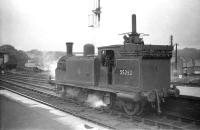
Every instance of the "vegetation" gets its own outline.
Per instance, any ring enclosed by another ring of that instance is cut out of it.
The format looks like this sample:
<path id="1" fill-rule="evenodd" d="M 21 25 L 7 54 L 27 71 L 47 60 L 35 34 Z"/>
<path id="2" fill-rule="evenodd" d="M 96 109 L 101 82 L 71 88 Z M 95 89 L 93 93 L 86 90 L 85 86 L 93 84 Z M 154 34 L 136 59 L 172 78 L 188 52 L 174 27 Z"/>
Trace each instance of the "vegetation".
<path id="1" fill-rule="evenodd" d="M 28 60 L 29 59 L 27 55 L 24 51 L 15 49 L 13 46 L 9 45 L 4 45 L 0 46 L 0 52 L 2 52 L 8 55 L 8 62 L 5 63 L 5 65 L 7 69 L 11 69 L 19 67 L 24 67 L 25 64 Z"/>
<path id="2" fill-rule="evenodd" d="M 200 60 L 200 49 L 190 48 L 183 48 L 185 49 L 178 50 L 178 56 L 184 57 L 186 60 L 190 60 L 191 58 L 196 60 Z"/>

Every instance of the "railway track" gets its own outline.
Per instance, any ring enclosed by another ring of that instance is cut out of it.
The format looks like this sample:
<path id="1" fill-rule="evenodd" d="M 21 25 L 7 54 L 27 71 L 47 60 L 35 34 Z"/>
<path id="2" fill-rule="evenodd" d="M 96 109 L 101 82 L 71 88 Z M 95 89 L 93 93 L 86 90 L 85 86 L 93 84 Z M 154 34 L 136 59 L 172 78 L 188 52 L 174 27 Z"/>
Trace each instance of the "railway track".
<path id="1" fill-rule="evenodd" d="M 36 79 L 32 79 L 24 77 L 10 76 L 5 76 L 3 77 L 2 78 L 2 79 L 13 80 L 11 81 L 19 82 L 20 84 L 20 82 L 28 84 L 33 84 L 34 87 L 34 85 L 39 87 L 40 86 L 46 87 L 45 86 L 47 87 L 45 88 L 50 88 L 53 86 L 49 84 L 47 80 L 44 81 L 39 79 L 38 80 Z"/>
<path id="2" fill-rule="evenodd" d="M 6 87 L 3 88 L 8 88 L 10 89 L 37 99 L 42 101 L 55 107 L 59 108 L 59 109 L 72 114 L 79 117 L 107 127 L 113 129 L 120 129 L 118 130 L 125 129 L 200 129 L 200 126 L 198 125 L 199 121 L 192 120 L 188 120 L 186 121 L 182 119 L 185 119 L 181 117 L 171 118 L 173 116 L 163 115 L 158 115 L 149 113 L 141 116 L 136 116 L 130 117 L 126 115 L 118 109 L 116 109 L 100 108 L 100 109 L 88 107 L 89 106 L 85 104 L 71 99 L 63 99 L 59 98 L 54 89 L 50 89 L 44 88 L 44 86 L 35 85 L 34 83 L 30 83 L 23 81 L 16 81 L 21 79 L 18 79 L 20 78 L 12 80 L 10 76 L 9 79 L 2 78 L 4 76 L 1 76 L 1 80 L 0 80 L 2 85 Z"/>
<path id="3" fill-rule="evenodd" d="M 37 80 L 39 76 L 41 79 L 49 79 L 49 73 L 42 73 L 28 72 L 18 72 L 20 71 L 12 72 L 8 71 L 4 74 L 9 75 L 13 75 L 23 77 L 37 78 Z"/>
<path id="4" fill-rule="evenodd" d="M 54 90 L 55 92 L 55 86 L 53 86 L 45 84 L 41 84 L 37 82 L 37 83 L 25 81 L 19 79 L 9 78 L 1 77 L 0 81 L 5 82 L 12 84 L 15 84 L 13 85 L 17 84 L 21 85 L 22 83 L 23 85 L 24 86 L 28 89 L 31 85 L 31 88 L 43 90 L 48 90 L 53 92 Z"/>
<path id="5" fill-rule="evenodd" d="M 198 97 L 182 96 L 178 97 L 180 98 L 176 98 L 172 97 L 166 100 L 167 103 L 163 106 L 166 109 L 164 110 L 166 114 L 171 115 L 177 115 L 177 117 L 181 117 L 186 120 L 193 122 L 194 121 L 198 123 L 199 125 L 200 123 L 200 111 L 199 113 L 200 107 L 200 98 Z"/>
<path id="6" fill-rule="evenodd" d="M 14 77 L 22 79 L 29 80 L 38 81 L 38 79 L 40 83 L 41 82 L 46 83 L 48 79 L 42 78 L 36 77 L 38 78 L 34 77 L 30 77 L 24 76 L 23 77 L 20 75 L 15 75 Z M 12 75 L 10 74 L 8 74 L 3 77 L 13 77 L 13 73 Z"/>

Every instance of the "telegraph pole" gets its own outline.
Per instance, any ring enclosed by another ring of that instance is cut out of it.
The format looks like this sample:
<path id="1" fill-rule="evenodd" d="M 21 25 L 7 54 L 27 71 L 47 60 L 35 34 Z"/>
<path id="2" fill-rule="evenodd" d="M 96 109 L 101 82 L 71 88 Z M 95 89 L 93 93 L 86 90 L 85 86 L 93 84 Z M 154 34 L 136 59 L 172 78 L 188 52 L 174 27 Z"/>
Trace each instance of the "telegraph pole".
<path id="1" fill-rule="evenodd" d="M 92 10 L 92 14 L 89 15 L 89 23 L 90 21 L 90 17 L 92 17 L 92 24 L 87 27 L 91 27 L 95 28 L 100 27 L 100 17 L 102 12 L 101 11 L 100 0 L 94 0 L 94 9 Z"/>
<path id="2" fill-rule="evenodd" d="M 175 48 L 175 68 L 177 71 L 178 66 L 177 68 L 177 55 L 178 57 L 177 53 L 177 49 L 178 43 L 176 43 L 175 46 L 176 50 Z"/>
<path id="3" fill-rule="evenodd" d="M 172 47 L 173 45 L 173 35 L 170 35 L 170 43 Z"/>

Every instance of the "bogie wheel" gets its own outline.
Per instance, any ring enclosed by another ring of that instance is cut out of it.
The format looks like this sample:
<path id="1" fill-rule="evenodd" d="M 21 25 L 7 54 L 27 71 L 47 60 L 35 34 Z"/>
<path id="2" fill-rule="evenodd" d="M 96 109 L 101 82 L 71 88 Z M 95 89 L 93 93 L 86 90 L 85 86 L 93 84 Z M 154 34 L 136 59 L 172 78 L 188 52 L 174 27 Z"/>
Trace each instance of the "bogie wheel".
<path id="1" fill-rule="evenodd" d="M 132 102 L 124 101 L 123 106 L 123 108 L 127 115 L 132 116 L 137 114 L 140 110 L 140 103 L 136 103 Z"/>

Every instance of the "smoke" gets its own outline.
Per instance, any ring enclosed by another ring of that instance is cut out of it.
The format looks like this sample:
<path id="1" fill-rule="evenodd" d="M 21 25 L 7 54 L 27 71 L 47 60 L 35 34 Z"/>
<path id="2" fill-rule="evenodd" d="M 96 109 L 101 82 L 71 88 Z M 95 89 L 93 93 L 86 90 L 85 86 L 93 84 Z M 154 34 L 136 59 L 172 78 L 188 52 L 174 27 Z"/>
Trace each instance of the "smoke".
<path id="1" fill-rule="evenodd" d="M 42 64 L 48 68 L 47 70 L 49 71 L 49 75 L 52 76 L 50 77 L 54 79 L 55 77 L 55 71 L 57 67 L 57 63 L 59 59 L 63 54 L 63 53 L 52 52 L 50 51 L 48 52 L 42 52 L 42 55 L 41 60 Z"/>
<path id="2" fill-rule="evenodd" d="M 48 63 L 49 67 L 50 75 L 52 78 L 55 78 L 55 70 L 57 66 L 57 61 L 53 61 L 53 62 Z"/>
<path id="3" fill-rule="evenodd" d="M 89 105 L 90 106 L 96 108 L 104 107 L 107 106 L 100 97 L 100 96 L 92 94 L 89 94 L 87 100 L 86 101 Z"/>

